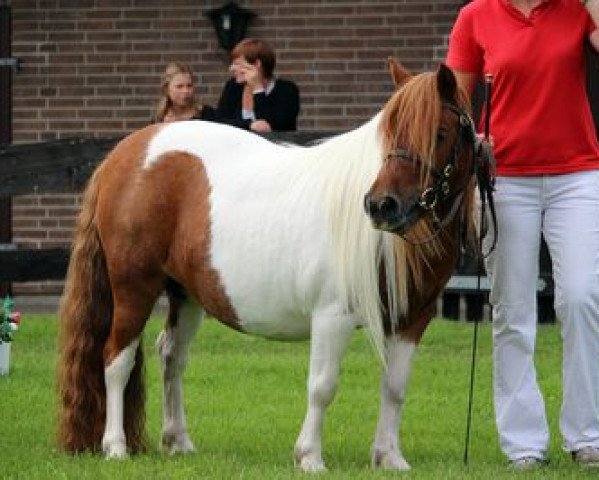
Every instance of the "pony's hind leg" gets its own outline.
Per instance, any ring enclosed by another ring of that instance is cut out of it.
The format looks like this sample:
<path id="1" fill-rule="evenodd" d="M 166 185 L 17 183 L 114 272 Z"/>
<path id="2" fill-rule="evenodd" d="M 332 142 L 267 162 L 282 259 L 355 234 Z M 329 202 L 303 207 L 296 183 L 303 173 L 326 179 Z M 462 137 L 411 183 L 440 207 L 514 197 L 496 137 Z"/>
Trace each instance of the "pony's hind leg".
<path id="1" fill-rule="evenodd" d="M 336 390 L 341 359 L 346 348 L 351 335 L 356 325 L 354 317 L 346 315 L 319 314 L 314 316 L 312 323 L 311 338 L 310 365 L 309 369 L 307 411 L 302 428 L 295 445 L 294 458 L 296 466 L 306 472 L 317 472 L 326 470 L 322 457 L 321 437 L 325 411 L 332 400 Z"/>
<path id="2" fill-rule="evenodd" d="M 102 450 L 108 458 L 121 458 L 127 455 L 126 437 L 124 427 L 124 391 L 135 363 L 136 352 L 139 345 L 139 338 L 135 338 L 115 357 L 105 369 L 106 401 L 106 422 L 105 429 L 102 441 Z"/>
<path id="3" fill-rule="evenodd" d="M 161 439 L 161 448 L 171 454 L 193 452 L 195 448 L 187 433 L 183 401 L 183 394 L 182 377 L 187 361 L 189 345 L 195 334 L 203 316 L 203 312 L 199 306 L 185 297 L 183 291 L 170 289 L 168 293 L 170 306 L 167 324 L 158 337 L 157 344 L 162 368 L 163 386 L 163 423 Z"/>
<path id="4" fill-rule="evenodd" d="M 411 340 L 404 339 L 396 335 L 391 335 L 385 339 L 385 344 L 387 367 L 382 377 L 381 390 L 380 413 L 372 453 L 372 466 L 386 469 L 401 470 L 407 470 L 411 468 L 401 453 L 398 436 L 398 431 L 402 408 L 404 403 L 409 375 L 413 356 L 417 345 Z"/>
<path id="5" fill-rule="evenodd" d="M 143 352 L 139 345 L 142 332 L 159 290 L 150 288 L 154 282 L 147 280 L 146 288 L 135 288 L 132 284 L 125 288 L 114 289 L 114 303 L 111 329 L 104 348 L 104 378 L 106 390 L 106 420 L 102 443 L 103 452 L 110 458 L 121 458 L 127 455 L 128 451 L 135 452 L 144 450 L 146 446 L 144 405 L 145 397 L 143 378 Z"/>

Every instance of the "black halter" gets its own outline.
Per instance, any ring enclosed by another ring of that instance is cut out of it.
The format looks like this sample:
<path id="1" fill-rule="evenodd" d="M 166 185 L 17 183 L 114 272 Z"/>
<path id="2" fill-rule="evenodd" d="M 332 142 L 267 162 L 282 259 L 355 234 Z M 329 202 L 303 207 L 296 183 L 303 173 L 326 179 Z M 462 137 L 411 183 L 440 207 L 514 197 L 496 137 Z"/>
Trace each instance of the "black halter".
<path id="1" fill-rule="evenodd" d="M 427 243 L 435 238 L 440 233 L 441 229 L 452 221 L 459 208 L 466 188 L 470 180 L 470 176 L 466 177 L 460 186 L 452 192 L 450 186 L 450 181 L 458 170 L 460 156 L 465 143 L 470 143 L 473 147 L 473 160 L 476 156 L 477 142 L 473 120 L 466 111 L 451 103 L 443 103 L 443 108 L 448 109 L 459 117 L 458 136 L 442 168 L 432 165 L 430 169 L 433 180 L 432 185 L 421 192 L 418 200 L 413 208 L 418 208 L 432 215 L 432 219 L 434 231 L 430 237 L 416 243 L 418 244 Z M 389 153 L 388 158 L 412 162 L 418 168 L 424 168 L 422 159 L 403 148 L 399 148 Z M 473 161 L 472 175 L 477 172 L 476 161 Z M 444 214 L 441 220 L 437 213 L 438 207 Z M 447 202 L 452 202 L 451 207 L 447 208 Z M 414 243 L 408 240 L 404 235 L 404 240 Z"/>
<path id="2" fill-rule="evenodd" d="M 488 230 L 488 222 L 485 212 L 488 205 L 492 223 L 494 228 L 494 237 L 488 252 L 484 256 L 488 255 L 495 247 L 497 240 L 497 223 L 493 198 L 495 161 L 489 144 L 477 138 L 474 123 L 470 115 L 463 109 L 451 103 L 444 102 L 442 107 L 449 110 L 459 117 L 458 137 L 442 168 L 432 165 L 430 169 L 433 179 L 433 184 L 422 191 L 418 200 L 413 208 L 419 208 L 432 215 L 433 232 L 429 237 L 417 242 L 410 241 L 403 235 L 404 240 L 415 245 L 427 243 L 435 239 L 443 228 L 453 220 L 463 199 L 463 194 L 470 180 L 471 175 L 476 175 L 481 204 L 480 238 L 484 237 Z M 463 182 L 453 193 L 450 188 L 449 182 L 458 169 L 459 159 L 464 145 L 469 143 L 472 147 L 473 163 L 470 175 L 464 178 Z M 413 163 L 416 167 L 423 168 L 423 163 L 420 158 L 403 148 L 398 148 L 388 154 L 387 158 L 409 161 Z M 438 206 L 444 214 L 441 220 L 437 213 Z M 447 208 L 446 203 L 452 201 L 451 207 Z"/>

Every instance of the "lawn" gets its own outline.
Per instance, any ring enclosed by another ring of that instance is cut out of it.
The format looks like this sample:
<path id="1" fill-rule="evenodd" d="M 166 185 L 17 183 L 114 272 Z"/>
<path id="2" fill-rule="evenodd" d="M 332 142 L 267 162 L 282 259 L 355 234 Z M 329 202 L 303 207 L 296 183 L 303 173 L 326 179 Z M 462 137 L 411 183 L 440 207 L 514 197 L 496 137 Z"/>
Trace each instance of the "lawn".
<path id="1" fill-rule="evenodd" d="M 149 453 L 121 461 L 108 461 L 92 455 L 70 456 L 56 451 L 54 443 L 55 427 L 55 368 L 57 319 L 53 316 L 25 315 L 12 347 L 10 376 L 0 378 L 0 478 L 49 479 L 155 478 L 268 479 L 306 478 L 294 470 L 291 452 L 304 415 L 308 343 L 279 343 L 239 334 L 210 320 L 206 321 L 193 345 L 185 380 L 186 408 L 190 434 L 199 450 L 196 454 L 170 458 L 154 448 Z M 463 456 L 472 336 L 472 324 L 435 319 L 427 331 L 415 361 L 401 428 L 402 450 L 413 469 L 401 477 L 436 479 L 466 478 L 479 479 L 510 478 L 524 475 L 508 471 L 498 447 L 492 417 L 490 377 L 490 324 L 482 324 L 480 328 L 469 466 L 463 466 Z M 370 449 L 377 416 L 380 367 L 363 332 L 356 332 L 344 363 L 337 397 L 329 409 L 323 440 L 324 457 L 330 471 L 318 478 L 333 479 L 380 479 L 398 477 L 394 472 L 373 472 L 369 466 Z M 541 326 L 539 333 L 537 352 L 539 378 L 544 391 L 552 430 L 551 464 L 540 472 L 524 474 L 525 478 L 596 478 L 597 474 L 578 467 L 561 451 L 557 422 L 560 400 L 560 342 L 558 326 Z M 154 446 L 159 443 L 161 394 L 157 356 L 153 344 L 162 323 L 161 318 L 152 318 L 145 332 L 148 431 Z"/>

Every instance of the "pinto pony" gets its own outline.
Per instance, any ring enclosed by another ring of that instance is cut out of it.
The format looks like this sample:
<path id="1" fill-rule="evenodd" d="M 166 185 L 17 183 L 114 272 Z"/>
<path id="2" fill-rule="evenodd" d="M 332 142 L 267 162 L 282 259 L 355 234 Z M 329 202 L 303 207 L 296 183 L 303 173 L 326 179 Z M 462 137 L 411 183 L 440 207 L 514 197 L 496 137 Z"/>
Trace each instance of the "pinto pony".
<path id="1" fill-rule="evenodd" d="M 321 453 L 321 432 L 326 408 L 335 393 L 341 358 L 353 330 L 365 325 L 384 360 L 380 414 L 371 456 L 374 466 L 393 469 L 409 469 L 400 451 L 397 431 L 413 352 L 433 313 L 436 298 L 455 267 L 463 231 L 469 229 L 473 187 L 473 131 L 465 96 L 457 89 L 453 73 L 442 65 L 437 72 L 410 76 L 396 61 L 390 61 L 392 75 L 398 88 L 380 113 L 357 129 L 309 147 L 278 145 L 252 133 L 215 123 L 192 121 L 148 126 L 122 140 L 93 174 L 85 193 L 74 242 L 60 314 L 59 391 L 60 398 L 59 445 L 68 452 L 103 451 L 106 456 L 119 458 L 145 449 L 141 335 L 157 297 L 166 290 L 170 307 L 166 324 L 157 341 L 162 370 L 164 396 L 161 447 L 170 453 L 194 451 L 184 417 L 182 381 L 189 345 L 205 313 L 239 331 L 282 340 L 311 338 L 307 413 L 293 452 L 296 465 L 305 472 L 325 469 Z"/>

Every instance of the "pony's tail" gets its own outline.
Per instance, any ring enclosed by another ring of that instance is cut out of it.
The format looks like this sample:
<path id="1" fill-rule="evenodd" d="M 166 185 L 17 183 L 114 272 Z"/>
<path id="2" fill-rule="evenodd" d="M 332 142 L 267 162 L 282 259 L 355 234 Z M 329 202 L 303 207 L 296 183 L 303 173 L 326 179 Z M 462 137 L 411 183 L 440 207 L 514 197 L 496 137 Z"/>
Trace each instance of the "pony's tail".
<path id="1" fill-rule="evenodd" d="M 93 175 L 83 197 L 82 209 L 79 216 L 66 279 L 65 288 L 60 307 L 60 327 L 58 361 L 59 424 L 58 431 L 58 447 L 72 453 L 87 451 L 100 452 L 106 416 L 106 392 L 104 380 L 103 349 L 109 334 L 112 322 L 113 301 L 104 253 L 95 222 L 99 180 L 102 166 Z M 125 392 L 125 432 L 129 449 L 134 452 L 145 448 L 144 421 L 143 364 L 141 343 L 137 352 L 135 365 Z"/>

